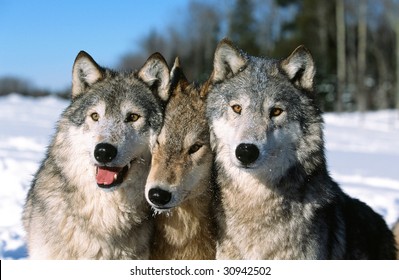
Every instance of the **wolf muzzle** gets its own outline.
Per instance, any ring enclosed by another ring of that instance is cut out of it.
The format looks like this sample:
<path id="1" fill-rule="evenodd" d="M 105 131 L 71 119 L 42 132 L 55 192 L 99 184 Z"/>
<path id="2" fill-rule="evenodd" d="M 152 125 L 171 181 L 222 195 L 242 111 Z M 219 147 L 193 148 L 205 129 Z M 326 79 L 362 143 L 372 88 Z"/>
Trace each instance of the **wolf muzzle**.
<path id="1" fill-rule="evenodd" d="M 107 190 L 111 190 L 112 188 L 122 184 L 125 176 L 130 168 L 130 163 L 123 167 L 114 167 L 106 166 L 106 164 L 111 162 L 117 157 L 118 151 L 116 147 L 108 143 L 100 143 L 95 146 L 94 153 L 94 158 L 101 164 L 96 166 L 96 177 L 97 185 L 101 188 Z"/>

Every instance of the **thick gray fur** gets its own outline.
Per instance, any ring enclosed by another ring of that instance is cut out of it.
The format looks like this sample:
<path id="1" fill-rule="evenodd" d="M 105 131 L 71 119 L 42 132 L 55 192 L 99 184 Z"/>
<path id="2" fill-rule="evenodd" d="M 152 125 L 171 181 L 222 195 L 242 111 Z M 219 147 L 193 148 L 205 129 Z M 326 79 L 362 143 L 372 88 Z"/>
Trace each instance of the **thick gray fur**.
<path id="1" fill-rule="evenodd" d="M 215 51 L 214 69 L 208 85 L 207 115 L 211 130 L 211 145 L 216 154 L 216 169 L 219 192 L 217 207 L 217 216 L 219 228 L 217 251 L 217 259 L 394 259 L 396 250 L 392 233 L 381 216 L 364 203 L 345 194 L 328 174 L 324 150 L 322 113 L 315 103 L 313 87 L 315 68 L 311 54 L 301 45 L 288 58 L 281 60 L 253 57 L 234 47 L 230 41 L 223 39 Z M 259 157 L 253 162 L 242 162 L 236 157 L 237 146 L 244 143 L 254 145 L 259 149 Z"/>
<path id="2" fill-rule="evenodd" d="M 150 144 L 155 138 L 161 128 L 163 120 L 161 101 L 166 95 L 162 86 L 169 83 L 169 70 L 162 56 L 158 54 L 152 55 L 138 72 L 117 72 L 101 67 L 86 53 L 82 51 L 76 58 L 73 69 L 72 101 L 59 118 L 56 132 L 48 148 L 46 156 L 35 176 L 28 194 L 23 213 L 23 223 L 26 231 L 29 257 L 33 259 L 148 259 L 153 227 L 149 211 L 144 195 L 144 188 L 151 161 Z M 96 179 L 99 166 L 106 168 L 130 168 L 124 174 L 122 182 L 105 190 L 100 188 Z M 106 163 L 98 162 L 94 152 L 98 143 L 108 143 L 117 148 L 117 156 L 111 161 Z"/>

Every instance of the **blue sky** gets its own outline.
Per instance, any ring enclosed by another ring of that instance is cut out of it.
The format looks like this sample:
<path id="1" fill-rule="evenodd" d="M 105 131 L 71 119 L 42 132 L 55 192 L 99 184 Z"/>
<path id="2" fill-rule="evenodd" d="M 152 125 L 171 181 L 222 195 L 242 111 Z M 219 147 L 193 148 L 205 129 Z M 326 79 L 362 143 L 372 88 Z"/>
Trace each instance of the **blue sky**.
<path id="1" fill-rule="evenodd" d="M 161 31 L 166 28 L 186 10 L 189 0 L 175 0 L 171 1 L 161 0 L 116 0 L 110 1 L 86 0 L 0 0 L 0 77 L 7 76 L 15 76 L 26 79 L 36 86 L 53 90 L 62 90 L 70 85 L 72 64 L 79 50 L 86 50 L 100 65 L 112 67 L 117 65 L 121 57 L 128 52 L 136 50 L 140 40 L 152 30 Z"/>

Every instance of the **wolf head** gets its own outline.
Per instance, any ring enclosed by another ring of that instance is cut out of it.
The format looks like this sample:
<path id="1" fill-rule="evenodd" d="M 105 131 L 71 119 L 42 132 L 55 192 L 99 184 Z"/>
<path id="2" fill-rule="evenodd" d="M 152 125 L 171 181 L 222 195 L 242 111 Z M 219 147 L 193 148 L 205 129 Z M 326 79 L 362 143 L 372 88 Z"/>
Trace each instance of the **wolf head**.
<path id="1" fill-rule="evenodd" d="M 208 184 L 208 178 L 212 161 L 212 157 L 209 140 L 209 131 L 205 115 L 205 96 L 200 93 L 200 90 L 193 85 L 188 83 L 180 67 L 178 59 L 177 58 L 171 72 L 171 96 L 166 107 L 164 124 L 154 147 L 150 172 L 147 181 L 145 189 L 145 196 L 152 207 L 158 210 L 165 210 L 177 206 L 188 198 L 192 198 L 202 193 Z M 201 182 L 203 187 L 198 187 Z"/>
<path id="2" fill-rule="evenodd" d="M 243 174 L 250 174 L 265 183 L 274 185 L 293 170 L 303 172 L 307 174 L 312 173 L 317 166 L 324 164 L 322 122 L 320 111 L 314 103 L 313 92 L 313 81 L 315 73 L 315 68 L 313 60 L 307 49 L 302 46 L 298 47 L 287 59 L 279 60 L 253 57 L 234 47 L 230 41 L 224 39 L 219 44 L 215 52 L 213 72 L 207 84 L 209 90 L 207 104 L 207 115 L 211 129 L 211 144 L 217 155 L 217 162 L 226 167 L 227 172 L 234 172 L 234 178 L 241 178 Z"/>
<path id="3" fill-rule="evenodd" d="M 133 162 L 143 160 L 149 152 L 150 142 L 154 141 L 162 125 L 163 117 L 161 102 L 168 98 L 169 80 L 169 69 L 163 57 L 157 53 L 152 55 L 138 72 L 117 72 L 99 66 L 90 55 L 82 51 L 78 54 L 73 67 L 72 102 L 65 112 L 59 123 L 60 132 L 56 140 L 56 144 L 63 145 L 65 152 L 64 158 L 67 159 L 67 172 L 70 177 L 76 177 L 81 174 L 90 181 L 96 182 L 98 186 L 106 190 L 112 190 L 122 185 L 130 172 L 130 167 Z M 76 179 L 76 185 L 83 181 L 81 176 Z"/>

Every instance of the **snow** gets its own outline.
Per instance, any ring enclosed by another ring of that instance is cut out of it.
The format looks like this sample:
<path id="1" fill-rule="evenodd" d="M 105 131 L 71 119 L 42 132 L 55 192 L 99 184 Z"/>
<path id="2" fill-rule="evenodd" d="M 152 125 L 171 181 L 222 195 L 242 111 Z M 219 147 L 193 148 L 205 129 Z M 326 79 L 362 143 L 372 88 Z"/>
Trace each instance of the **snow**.
<path id="1" fill-rule="evenodd" d="M 394 110 L 385 110 L 376 112 L 362 113 L 326 114 L 324 118 L 325 122 L 325 134 L 327 163 L 332 176 L 348 194 L 365 202 L 384 217 L 389 226 L 393 226 L 399 217 L 399 112 Z"/>
<path id="2" fill-rule="evenodd" d="M 388 225 L 392 226 L 399 216 L 399 112 L 392 110 L 363 113 L 325 114 L 325 133 L 327 161 L 331 175 L 349 195 L 356 197 L 365 202 L 384 217 Z M 25 234 L 21 222 L 21 213 L 31 181 L 43 158 L 50 138 L 54 133 L 56 123 L 61 113 L 70 102 L 53 97 L 37 98 L 27 98 L 15 94 L 0 98 L 0 178 L 2 182 L 0 189 L 0 259 L 25 259 L 27 252 L 24 238 Z"/>

